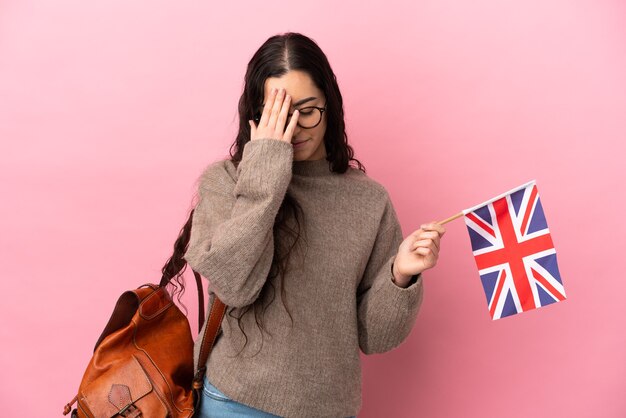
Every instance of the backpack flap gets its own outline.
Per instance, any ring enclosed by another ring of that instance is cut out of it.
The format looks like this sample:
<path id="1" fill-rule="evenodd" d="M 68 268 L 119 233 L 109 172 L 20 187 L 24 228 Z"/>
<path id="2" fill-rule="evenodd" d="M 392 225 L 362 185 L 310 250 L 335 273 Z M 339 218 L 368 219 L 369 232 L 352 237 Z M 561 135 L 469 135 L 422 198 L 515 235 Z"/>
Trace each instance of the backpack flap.
<path id="1" fill-rule="evenodd" d="M 117 415 L 126 416 L 141 416 L 141 410 L 150 411 L 150 417 L 165 417 L 169 415 L 166 407 L 157 395 L 147 375 L 134 355 L 122 363 L 111 368 L 97 379 L 91 382 L 82 389 L 79 397 L 78 408 L 85 407 L 89 410 L 84 412 L 87 416 L 106 417 L 113 417 Z"/>

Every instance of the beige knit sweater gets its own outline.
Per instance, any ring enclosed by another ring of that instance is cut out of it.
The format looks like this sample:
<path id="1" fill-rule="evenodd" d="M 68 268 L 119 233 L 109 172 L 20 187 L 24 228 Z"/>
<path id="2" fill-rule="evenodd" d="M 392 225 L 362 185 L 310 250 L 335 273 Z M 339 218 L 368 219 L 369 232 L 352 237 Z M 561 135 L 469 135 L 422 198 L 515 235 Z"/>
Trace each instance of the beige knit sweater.
<path id="1" fill-rule="evenodd" d="M 408 335 L 415 321 L 423 296 L 422 275 L 416 276 L 410 286 L 403 289 L 392 282 L 392 263 L 404 236 L 386 189 L 357 169 L 351 168 L 344 174 L 332 173 L 327 160 L 293 161 L 292 144 L 274 139 L 261 139 L 247 142 L 237 169 L 229 160 L 214 162 L 203 171 L 199 187 L 199 201 L 194 214 L 189 247 L 184 257 L 190 266 L 210 281 L 210 301 L 214 293 L 229 307 L 243 307 L 257 300 L 267 279 L 274 252 L 273 225 L 281 203 L 287 191 L 295 197 L 303 208 L 305 220 L 303 227 L 307 243 L 305 258 L 293 256 L 285 279 L 286 301 L 293 318 L 293 326 L 281 300 L 279 279 L 271 279 L 276 290 L 274 301 L 265 310 L 263 341 L 252 310 L 242 317 L 242 325 L 248 337 L 247 347 L 237 356 L 245 341 L 235 319 L 225 315 L 221 332 L 207 363 L 207 378 L 230 398 L 253 407 L 284 417 L 345 417 L 358 414 L 361 406 L 361 370 L 359 349 L 368 354 L 388 351 L 398 346 Z"/>

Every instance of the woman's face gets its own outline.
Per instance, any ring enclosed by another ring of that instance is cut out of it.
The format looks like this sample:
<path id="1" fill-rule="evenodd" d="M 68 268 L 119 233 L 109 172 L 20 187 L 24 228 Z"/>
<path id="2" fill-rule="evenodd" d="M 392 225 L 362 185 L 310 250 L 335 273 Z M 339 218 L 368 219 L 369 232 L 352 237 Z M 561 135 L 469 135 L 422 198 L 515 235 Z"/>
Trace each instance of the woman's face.
<path id="1" fill-rule="evenodd" d="M 305 72 L 297 70 L 291 70 L 280 77 L 271 77 L 265 80 L 263 104 L 264 103 L 272 88 L 284 88 L 287 94 L 291 96 L 291 107 L 289 113 L 292 114 L 295 109 L 301 109 L 312 106 L 323 107 L 326 105 L 326 99 L 322 91 L 318 89 L 309 75 Z M 304 128 L 300 126 L 296 126 L 292 139 L 292 144 L 302 142 L 299 146 L 293 145 L 294 155 L 293 160 L 318 160 L 326 158 L 326 151 L 324 141 L 324 136 L 327 124 L 326 116 L 326 112 L 323 112 L 321 122 L 316 126 L 312 128 Z M 318 111 L 311 109 L 314 113 Z M 303 113 L 300 117 L 304 117 Z M 304 118 L 301 123 L 304 123 Z"/>

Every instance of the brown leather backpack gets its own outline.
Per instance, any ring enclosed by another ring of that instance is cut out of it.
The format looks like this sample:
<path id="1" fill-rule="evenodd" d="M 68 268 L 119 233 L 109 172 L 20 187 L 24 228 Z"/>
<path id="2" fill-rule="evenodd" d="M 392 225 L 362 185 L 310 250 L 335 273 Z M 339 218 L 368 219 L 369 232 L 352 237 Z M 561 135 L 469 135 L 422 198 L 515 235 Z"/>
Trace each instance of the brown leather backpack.
<path id="1" fill-rule="evenodd" d="M 187 247 L 193 210 L 175 245 L 176 251 L 163 269 L 163 276 L 159 285 L 147 284 L 121 295 L 105 328 L 95 345 L 94 353 L 84 374 L 76 397 L 65 406 L 63 414 L 67 415 L 71 411 L 73 417 L 143 417 L 147 418 L 170 417 L 192 417 L 197 409 L 205 371 L 205 365 L 218 333 L 226 307 L 214 293 L 207 325 L 202 336 L 200 355 L 196 374 L 194 375 L 192 334 L 187 318 L 172 300 L 166 286 L 174 276 L 179 275 L 186 263 L 181 257 Z M 199 308 L 199 328 L 201 331 L 204 321 L 204 302 L 202 282 L 198 272 L 193 271 L 198 290 Z M 72 411 L 72 405 L 77 401 L 77 408 Z"/>

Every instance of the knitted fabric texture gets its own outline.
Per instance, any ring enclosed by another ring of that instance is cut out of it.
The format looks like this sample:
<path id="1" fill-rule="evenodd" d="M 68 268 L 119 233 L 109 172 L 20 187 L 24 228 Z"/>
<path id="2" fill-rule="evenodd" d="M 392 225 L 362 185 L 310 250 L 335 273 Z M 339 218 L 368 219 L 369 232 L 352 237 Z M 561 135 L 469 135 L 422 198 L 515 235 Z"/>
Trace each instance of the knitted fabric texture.
<path id="1" fill-rule="evenodd" d="M 358 414 L 361 406 L 361 367 L 359 353 L 372 354 L 392 350 L 404 341 L 413 327 L 423 296 L 423 276 L 418 274 L 406 289 L 392 283 L 392 264 L 404 235 L 385 187 L 354 167 L 342 174 L 331 172 L 328 160 L 294 161 L 291 143 L 273 139 L 258 139 L 245 144 L 238 168 L 228 159 L 211 163 L 202 173 L 199 184 L 199 200 L 194 213 L 189 246 L 184 256 L 190 267 L 209 280 L 209 303 L 215 293 L 229 308 L 242 308 L 256 301 L 267 306 L 263 315 L 264 330 L 262 337 L 252 309 L 242 317 L 241 324 L 248 338 L 246 347 L 240 352 L 246 340 L 235 319 L 226 314 L 213 350 L 207 362 L 207 378 L 225 394 L 238 402 L 284 417 L 345 417 Z M 287 192 L 299 202 L 304 212 L 301 247 L 295 246 L 284 281 L 286 303 L 293 318 L 293 324 L 283 305 L 280 292 L 280 278 L 268 278 L 274 253 L 273 226 L 280 206 Z M 199 347 L 196 341 L 195 358 L 197 362 Z"/>

